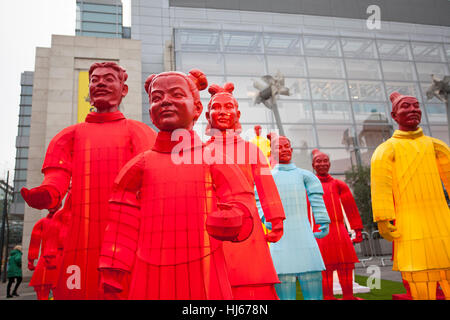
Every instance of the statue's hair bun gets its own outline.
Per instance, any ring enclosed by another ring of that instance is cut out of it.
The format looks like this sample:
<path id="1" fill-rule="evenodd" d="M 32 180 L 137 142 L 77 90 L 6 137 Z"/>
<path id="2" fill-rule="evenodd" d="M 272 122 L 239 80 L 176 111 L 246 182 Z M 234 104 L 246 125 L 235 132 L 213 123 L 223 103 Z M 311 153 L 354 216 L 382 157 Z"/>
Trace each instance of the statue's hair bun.
<path id="1" fill-rule="evenodd" d="M 199 91 L 206 89 L 208 86 L 208 82 L 206 76 L 201 70 L 197 69 L 193 69 L 189 71 L 188 77 L 193 81 Z"/>
<path id="2" fill-rule="evenodd" d="M 223 92 L 231 94 L 234 90 L 234 84 L 230 82 L 228 82 L 222 87 L 216 84 L 211 84 L 208 90 L 212 97 L 213 96 L 218 93 L 222 93 Z"/>

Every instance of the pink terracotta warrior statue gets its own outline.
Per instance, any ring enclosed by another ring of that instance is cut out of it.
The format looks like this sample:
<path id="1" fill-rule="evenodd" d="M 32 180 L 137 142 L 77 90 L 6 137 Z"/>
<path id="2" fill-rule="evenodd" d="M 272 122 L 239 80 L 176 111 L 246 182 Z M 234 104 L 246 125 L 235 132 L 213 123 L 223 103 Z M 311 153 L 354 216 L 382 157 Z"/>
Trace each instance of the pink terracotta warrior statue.
<path id="1" fill-rule="evenodd" d="M 450 213 L 441 184 L 450 191 L 450 148 L 442 141 L 425 135 L 420 125 L 422 113 L 419 102 L 415 97 L 402 95 L 395 91 L 389 96 L 392 103 L 391 117 L 398 123 L 399 129 L 395 131 L 392 137 L 378 146 L 371 158 L 371 188 L 373 215 L 381 236 L 387 240 L 394 242 L 393 269 L 401 272 L 403 280 L 409 284 L 411 295 L 414 300 L 436 300 L 436 284 L 439 283 L 446 299 L 450 299 Z M 395 220 L 395 226 L 391 223 Z"/>
<path id="2" fill-rule="evenodd" d="M 320 239 L 316 239 L 325 264 L 326 270 L 322 271 L 323 296 L 325 300 L 334 300 L 333 291 L 333 271 L 337 270 L 338 275 L 342 290 L 344 300 L 352 300 L 356 298 L 353 295 L 353 276 L 354 264 L 359 262 L 344 222 L 343 207 L 347 218 L 352 229 L 356 231 L 356 236 L 353 242 L 357 243 L 362 241 L 362 233 L 363 225 L 359 212 L 352 194 L 348 186 L 342 181 L 334 178 L 329 174 L 330 164 L 329 156 L 314 148 L 312 165 L 317 177 L 321 181 L 324 193 L 323 197 L 330 220 L 329 231 L 328 236 Z"/>
<path id="3" fill-rule="evenodd" d="M 239 134 L 240 130 L 238 103 L 232 94 L 235 86 L 231 83 L 226 83 L 223 87 L 213 84 L 209 87 L 211 97 L 206 114 L 210 129 L 211 139 L 206 143 L 211 147 L 229 157 L 242 171 L 251 186 L 256 186 L 266 221 L 271 222 L 273 227 L 271 232 L 265 235 L 253 200 L 255 209 L 253 219 L 254 223 L 252 235 L 245 241 L 237 243 L 225 242 L 224 247 L 225 259 L 229 268 L 229 277 L 235 299 L 243 300 L 264 299 L 278 299 L 275 289 L 274 284 L 280 282 L 276 273 L 270 254 L 269 248 L 266 241 L 277 242 L 283 234 L 283 222 L 285 215 L 277 189 L 264 154 L 256 145 L 241 138 Z"/>
<path id="4" fill-rule="evenodd" d="M 49 298 L 50 291 L 55 287 L 58 276 L 56 266 L 48 265 L 46 261 L 45 256 L 49 248 L 48 244 L 49 240 L 52 236 L 52 230 L 51 225 L 53 222 L 53 213 L 49 213 L 47 216 L 37 221 L 32 230 L 28 253 L 28 269 L 33 272 L 29 285 L 30 286 L 34 287 L 38 300 L 48 300 Z M 35 265 L 35 260 L 38 260 L 36 267 Z"/>
<path id="5" fill-rule="evenodd" d="M 72 181 L 72 217 L 64 247 L 64 255 L 57 285 L 62 299 L 102 299 L 99 283 L 98 262 L 101 243 L 107 222 L 108 202 L 114 179 L 125 163 L 139 153 L 149 149 L 153 144 L 156 134 L 151 128 L 140 122 L 126 118 L 119 110 L 119 105 L 128 92 L 128 87 L 125 83 L 128 75 L 123 68 L 111 61 L 103 63 L 94 63 L 89 69 L 89 90 L 91 103 L 97 110 L 87 115 L 85 122 L 76 124 L 63 129 L 50 141 L 42 169 L 44 179 L 41 185 L 31 189 L 24 188 L 20 191 L 28 205 L 37 209 L 51 209 L 57 207 L 65 196 L 70 181 Z"/>
<path id="6" fill-rule="evenodd" d="M 180 72 L 166 72 L 149 76 L 144 87 L 149 95 L 151 121 L 159 130 L 153 149 L 140 154 L 127 163 L 116 178 L 110 201 L 109 221 L 103 244 L 99 265 L 104 292 L 112 298 L 124 290 L 124 285 L 130 284 L 128 299 L 193 299 L 197 300 L 212 299 L 233 299 L 232 292 L 228 276 L 228 268 L 223 251 L 223 241 L 243 241 L 251 234 L 253 223 L 252 219 L 255 209 L 253 187 L 248 182 L 237 165 L 212 163 L 206 160 L 207 148 L 192 128 L 203 110 L 198 91 L 207 88 L 206 76 L 200 70 L 191 70 L 188 75 Z"/>

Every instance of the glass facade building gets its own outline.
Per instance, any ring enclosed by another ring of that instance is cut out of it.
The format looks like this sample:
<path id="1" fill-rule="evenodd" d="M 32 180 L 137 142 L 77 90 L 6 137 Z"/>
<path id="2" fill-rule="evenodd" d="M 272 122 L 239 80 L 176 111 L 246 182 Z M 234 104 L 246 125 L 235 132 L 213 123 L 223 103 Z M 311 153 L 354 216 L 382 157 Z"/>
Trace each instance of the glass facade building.
<path id="1" fill-rule="evenodd" d="M 131 0 L 132 24 L 132 39 L 142 40 L 142 83 L 150 74 L 170 70 L 186 72 L 195 67 L 204 71 L 210 83 L 233 82 L 240 109 L 244 138 L 250 139 L 254 136 L 253 127 L 259 123 L 265 132 L 278 129 L 273 113 L 262 104 L 252 103 L 257 92 L 253 84 L 265 75 L 283 74 L 291 95 L 279 95 L 278 106 L 284 132 L 291 139 L 294 149 L 294 160 L 298 166 L 311 170 L 311 152 L 315 147 L 330 155 L 332 163 L 330 173 L 341 177 L 354 164 L 369 164 L 372 153 L 378 145 L 390 137 L 397 126 L 390 116 L 391 106 L 389 96 L 393 91 L 416 96 L 420 101 L 423 113 L 422 124 L 425 133 L 449 143 L 445 104 L 435 98 L 427 101 L 426 92 L 431 83 L 431 73 L 440 78 L 450 73 L 450 25 L 440 12 L 450 9 L 450 3 L 441 1 L 430 6 L 410 5 L 422 9 L 404 14 L 404 6 L 398 3 L 381 4 L 382 20 L 380 29 L 369 29 L 366 23 L 368 16 L 366 9 L 372 2 L 364 0 L 346 0 L 346 11 L 329 1 L 279 1 L 276 6 L 266 2 L 240 0 L 226 3 L 222 1 L 154 0 L 149 1 Z M 143 118 L 148 124 L 148 97 L 143 90 Z M 195 128 L 201 134 L 205 133 L 206 119 L 203 113 Z M 210 97 L 206 89 L 201 95 L 205 111 Z"/>
<path id="2" fill-rule="evenodd" d="M 76 13 L 76 35 L 115 38 L 129 38 L 129 30 L 123 28 L 123 13 L 122 2 L 119 0 L 77 0 Z"/>
<path id="3" fill-rule="evenodd" d="M 285 77 L 285 84 L 290 90 L 291 96 L 279 95 L 278 106 L 285 134 L 291 139 L 295 152 L 294 158 L 299 166 L 309 168 L 311 163 L 310 150 L 317 148 L 331 156 L 333 174 L 342 174 L 354 164 L 361 163 L 368 165 L 374 149 L 391 135 L 397 124 L 390 117 L 390 93 L 396 91 L 417 97 L 421 103 L 423 111 L 422 126 L 426 133 L 449 143 L 448 138 L 445 105 L 435 98 L 428 102 L 425 93 L 430 84 L 430 73 L 441 78 L 449 73 L 450 53 L 449 44 L 382 39 L 368 39 L 353 37 L 225 30 L 185 29 L 174 29 L 176 69 L 185 72 L 193 68 L 198 68 L 204 71 L 211 83 L 234 82 L 235 94 L 240 106 L 243 130 L 251 139 L 253 125 L 260 124 L 269 131 L 277 128 L 272 111 L 261 105 L 253 105 L 253 98 L 257 92 L 252 82 L 267 74 L 274 75 L 280 71 Z M 200 132 L 205 126 L 206 118 L 202 117 L 197 126 Z M 205 108 L 210 97 L 206 91 L 202 93 Z"/>
<path id="4" fill-rule="evenodd" d="M 20 189 L 26 185 L 28 166 L 28 157 L 29 143 L 31 119 L 32 96 L 33 90 L 33 80 L 34 72 L 23 72 L 21 75 L 21 89 L 19 111 L 19 118 L 18 133 L 16 139 L 16 156 L 14 178 L 13 202 L 10 213 L 15 214 L 23 215 L 25 203 L 20 193 Z"/>

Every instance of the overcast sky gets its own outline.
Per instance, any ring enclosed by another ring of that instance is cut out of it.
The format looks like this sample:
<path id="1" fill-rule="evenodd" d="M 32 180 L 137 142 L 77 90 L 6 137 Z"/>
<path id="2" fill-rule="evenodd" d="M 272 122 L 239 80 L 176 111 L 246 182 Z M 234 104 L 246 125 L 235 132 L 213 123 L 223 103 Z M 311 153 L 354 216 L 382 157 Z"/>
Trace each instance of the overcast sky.
<path id="1" fill-rule="evenodd" d="M 20 76 L 23 71 L 34 71 L 35 57 L 35 47 L 51 47 L 51 34 L 68 35 L 75 35 L 76 11 L 76 0 L 0 0 L 0 69 L 2 73 L 0 78 L 1 98 L 0 130 L 1 134 L 0 143 L 0 179 L 6 179 L 6 171 L 10 170 L 10 182 L 12 186 L 12 179 L 15 163 L 15 141 L 17 133 L 20 93 Z M 130 0 L 122 0 L 124 7 L 124 26 L 130 26 Z"/>

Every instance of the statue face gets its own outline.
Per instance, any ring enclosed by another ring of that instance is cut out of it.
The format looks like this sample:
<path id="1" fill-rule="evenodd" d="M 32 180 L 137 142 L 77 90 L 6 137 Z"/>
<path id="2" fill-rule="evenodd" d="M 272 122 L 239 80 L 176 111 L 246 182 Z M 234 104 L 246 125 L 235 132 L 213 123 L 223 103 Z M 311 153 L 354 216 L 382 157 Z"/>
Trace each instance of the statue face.
<path id="1" fill-rule="evenodd" d="M 128 92 L 128 86 L 123 83 L 119 78 L 118 72 L 112 68 L 104 67 L 99 67 L 94 70 L 91 75 L 89 85 L 89 91 L 91 103 L 99 111 L 119 106 L 122 99 Z"/>
<path id="2" fill-rule="evenodd" d="M 417 129 L 420 123 L 421 119 L 421 111 L 419 103 L 417 99 L 412 97 L 408 97 L 401 100 L 400 103 L 395 110 L 390 113 L 392 117 L 398 124 L 400 130 L 407 131 L 413 131 Z"/>
<path id="3" fill-rule="evenodd" d="M 326 176 L 328 174 L 330 167 L 331 163 L 330 165 L 329 157 L 326 155 L 319 155 L 315 157 L 313 162 L 312 165 L 317 174 L 318 175 L 322 176 Z"/>
<path id="4" fill-rule="evenodd" d="M 152 121 L 159 130 L 166 131 L 172 131 L 180 128 L 192 130 L 194 124 L 202 112 L 202 106 L 194 104 L 194 98 L 186 80 L 182 77 L 177 75 L 169 75 L 156 78 L 151 85 L 151 90 L 149 95 L 150 109 L 150 116 Z"/>
<path id="5" fill-rule="evenodd" d="M 278 154 L 277 152 L 272 152 L 272 154 L 277 162 L 281 163 L 282 164 L 287 164 L 291 162 L 293 148 L 292 150 L 291 145 L 288 139 L 284 138 L 281 137 L 274 142 L 271 149 L 275 151 L 278 150 Z"/>
<path id="6" fill-rule="evenodd" d="M 231 96 L 227 94 L 218 94 L 213 97 L 211 102 L 211 106 L 209 110 L 206 114 L 206 117 L 212 128 L 219 129 L 219 130 L 234 129 L 235 125 L 238 121 L 240 117 L 240 112 L 237 108 Z"/>

